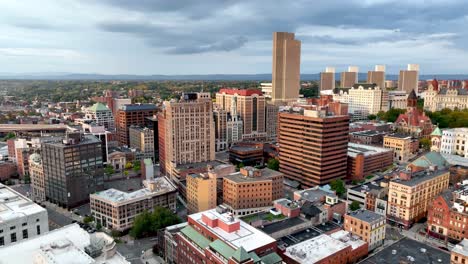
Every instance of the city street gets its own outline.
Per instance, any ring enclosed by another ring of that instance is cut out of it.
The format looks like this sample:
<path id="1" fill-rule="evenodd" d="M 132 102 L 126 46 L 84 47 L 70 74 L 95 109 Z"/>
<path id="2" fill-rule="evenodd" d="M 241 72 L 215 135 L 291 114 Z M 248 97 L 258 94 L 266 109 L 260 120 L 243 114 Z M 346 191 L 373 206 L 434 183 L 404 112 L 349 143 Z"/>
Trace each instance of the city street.
<path id="1" fill-rule="evenodd" d="M 134 264 L 141 264 L 141 257 L 146 250 L 152 249 L 153 245 L 158 244 L 157 238 L 146 238 L 135 240 L 133 240 L 128 236 L 122 239 L 123 242 L 117 244 L 117 249 L 120 254 L 126 257 L 127 260 Z M 126 238 L 130 241 L 126 242 Z"/>

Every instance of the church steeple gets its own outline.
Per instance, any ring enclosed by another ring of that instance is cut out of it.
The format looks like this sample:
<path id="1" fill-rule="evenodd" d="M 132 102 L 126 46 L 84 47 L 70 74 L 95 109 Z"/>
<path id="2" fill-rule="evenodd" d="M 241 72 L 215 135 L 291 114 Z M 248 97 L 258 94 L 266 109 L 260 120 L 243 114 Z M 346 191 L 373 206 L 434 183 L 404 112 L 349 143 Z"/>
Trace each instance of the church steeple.
<path id="1" fill-rule="evenodd" d="M 408 96 L 407 101 L 407 108 L 408 112 L 417 108 L 417 101 L 418 99 L 414 90 L 412 90 Z"/>

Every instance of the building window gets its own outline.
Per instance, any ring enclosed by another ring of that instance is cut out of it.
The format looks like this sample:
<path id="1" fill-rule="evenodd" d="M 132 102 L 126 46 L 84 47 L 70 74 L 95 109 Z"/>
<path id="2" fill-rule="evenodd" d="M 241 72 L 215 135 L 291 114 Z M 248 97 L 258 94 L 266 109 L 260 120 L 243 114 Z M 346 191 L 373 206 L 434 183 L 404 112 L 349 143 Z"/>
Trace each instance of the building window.
<path id="1" fill-rule="evenodd" d="M 28 237 L 28 230 L 26 229 L 22 231 L 23 239 L 27 239 Z"/>
<path id="2" fill-rule="evenodd" d="M 5 244 L 4 241 L 4 237 L 0 237 L 0 246 L 3 246 Z"/>
<path id="3" fill-rule="evenodd" d="M 41 232 L 39 224 L 36 228 L 37 232 L 37 235 L 40 235 Z"/>
<path id="4" fill-rule="evenodd" d="M 16 233 L 12 233 L 11 235 L 10 233 L 11 243 L 18 241 L 17 240 Z"/>

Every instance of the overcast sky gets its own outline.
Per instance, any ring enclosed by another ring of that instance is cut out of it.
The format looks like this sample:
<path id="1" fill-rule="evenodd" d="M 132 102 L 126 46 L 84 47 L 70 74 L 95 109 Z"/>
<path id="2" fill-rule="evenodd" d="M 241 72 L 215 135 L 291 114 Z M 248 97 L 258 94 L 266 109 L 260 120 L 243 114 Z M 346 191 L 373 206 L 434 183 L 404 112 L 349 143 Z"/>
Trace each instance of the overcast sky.
<path id="1" fill-rule="evenodd" d="M 422 74 L 451 73 L 468 73 L 468 4 L 466 0 L 291 0 L 88 0 L 0 0 L 0 73 L 63 72 L 117 74 L 208 74 L 271 73 L 272 31 L 293 31 L 302 42 L 301 73 L 316 73 L 328 66 L 335 66 L 339 72 L 349 65 L 358 65 L 363 73 L 377 64 L 386 64 L 388 73 L 396 73 L 410 63 L 420 64 Z"/>

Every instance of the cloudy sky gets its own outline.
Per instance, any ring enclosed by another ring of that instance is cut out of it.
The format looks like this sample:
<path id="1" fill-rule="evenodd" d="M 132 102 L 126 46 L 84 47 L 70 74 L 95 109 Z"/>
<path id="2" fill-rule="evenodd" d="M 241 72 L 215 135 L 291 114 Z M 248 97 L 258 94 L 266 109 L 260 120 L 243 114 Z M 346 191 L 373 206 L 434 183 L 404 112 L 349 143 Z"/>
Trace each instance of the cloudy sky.
<path id="1" fill-rule="evenodd" d="M 422 74 L 451 73 L 468 73 L 468 3 L 463 0 L 248 0 L 25 0 L 18 1 L 0 0 L 0 73 L 63 72 L 117 74 L 203 74 L 270 73 L 271 67 L 272 31 L 293 31 L 302 42 L 301 73 L 316 73 L 328 66 L 335 66 L 338 71 L 345 69 L 347 65 L 358 65 L 363 73 L 377 64 L 386 64 L 388 73 L 395 73 L 409 63 L 420 63 Z"/>

